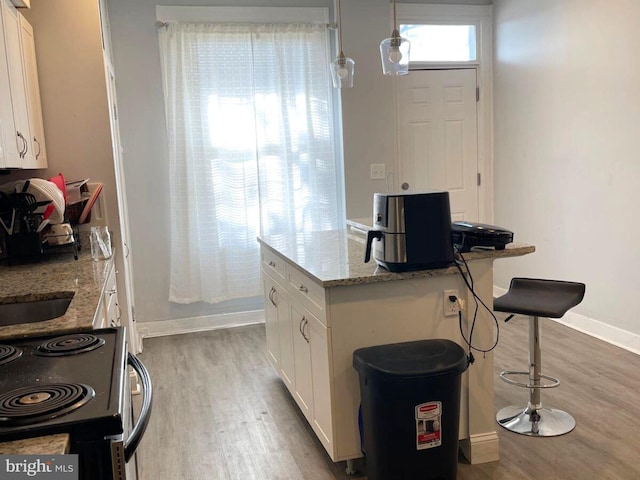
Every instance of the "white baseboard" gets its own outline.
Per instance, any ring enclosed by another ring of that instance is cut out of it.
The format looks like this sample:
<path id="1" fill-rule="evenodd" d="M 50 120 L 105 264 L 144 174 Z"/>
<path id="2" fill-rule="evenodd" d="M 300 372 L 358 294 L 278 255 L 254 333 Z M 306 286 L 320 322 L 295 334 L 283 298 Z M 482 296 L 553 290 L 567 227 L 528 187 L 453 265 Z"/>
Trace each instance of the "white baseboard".
<path id="1" fill-rule="evenodd" d="M 251 325 L 260 323 L 264 323 L 264 310 L 251 311 L 229 314 L 185 318 L 173 320 L 146 322 L 137 322 L 137 331 L 138 335 L 141 339 L 164 336 L 181 334 L 237 327 Z"/>
<path id="2" fill-rule="evenodd" d="M 552 320 L 589 335 L 639 355 L 640 353 L 640 335 L 627 331 L 595 319 L 587 317 L 583 315 L 572 312 L 568 312 L 565 316 L 559 319 L 550 319 Z M 501 296 L 508 291 L 494 285 L 493 290 L 494 297 Z"/>
<path id="3" fill-rule="evenodd" d="M 473 435 L 469 438 L 460 440 L 459 447 L 467 461 L 472 465 L 499 461 L 499 438 L 497 433 L 494 431 L 486 433 Z"/>

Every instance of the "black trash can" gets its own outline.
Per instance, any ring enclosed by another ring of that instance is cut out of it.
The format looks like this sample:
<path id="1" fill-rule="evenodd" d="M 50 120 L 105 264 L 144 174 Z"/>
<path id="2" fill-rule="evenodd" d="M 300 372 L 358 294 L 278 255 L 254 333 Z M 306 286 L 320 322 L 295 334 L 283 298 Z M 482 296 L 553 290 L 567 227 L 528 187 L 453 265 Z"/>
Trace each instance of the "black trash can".
<path id="1" fill-rule="evenodd" d="M 462 348 L 453 341 L 442 339 L 426 340 L 369 347 L 356 350 L 353 355 L 353 366 L 359 372 L 361 400 L 363 449 L 366 456 L 368 480 L 455 480 L 457 469 L 461 375 L 468 366 L 467 356 Z"/>

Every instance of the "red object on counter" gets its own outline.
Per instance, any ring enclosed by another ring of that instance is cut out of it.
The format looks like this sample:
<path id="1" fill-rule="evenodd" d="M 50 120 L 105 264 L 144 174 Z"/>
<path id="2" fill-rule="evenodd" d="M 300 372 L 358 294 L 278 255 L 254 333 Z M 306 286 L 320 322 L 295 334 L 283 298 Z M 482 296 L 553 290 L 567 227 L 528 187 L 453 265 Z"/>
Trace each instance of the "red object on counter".
<path id="1" fill-rule="evenodd" d="M 55 184 L 61 191 L 66 205 L 67 193 L 65 179 L 63 174 L 59 173 L 58 175 L 53 177 L 49 179 L 49 181 Z"/>
<path id="2" fill-rule="evenodd" d="M 60 172 L 58 175 L 53 177 L 48 180 L 55 184 L 62 193 L 66 206 L 67 193 L 64 175 Z M 54 209 L 54 205 L 52 204 L 47 206 L 43 214 L 43 219 L 48 219 Z"/>

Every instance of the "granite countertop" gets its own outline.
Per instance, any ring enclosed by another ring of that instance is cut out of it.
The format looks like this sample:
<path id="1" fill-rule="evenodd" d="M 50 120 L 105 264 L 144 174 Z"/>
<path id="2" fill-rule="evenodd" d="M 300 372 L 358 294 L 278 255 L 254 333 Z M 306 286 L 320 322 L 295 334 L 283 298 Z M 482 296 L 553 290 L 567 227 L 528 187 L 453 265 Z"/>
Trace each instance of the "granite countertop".
<path id="1" fill-rule="evenodd" d="M 69 447 L 69 434 L 58 434 L 33 438 L 0 443 L 0 454 L 9 455 L 55 455 L 68 453 Z"/>
<path id="2" fill-rule="evenodd" d="M 113 255 L 109 260 L 93 261 L 88 248 L 80 249 L 78 260 L 74 260 L 72 253 L 65 253 L 45 258 L 43 262 L 11 266 L 0 265 L 0 304 L 36 300 L 67 297 L 73 294 L 73 298 L 65 314 L 53 320 L 0 327 L 0 339 L 25 337 L 52 334 L 62 334 L 75 331 L 90 330 L 94 328 L 93 322 L 107 275 L 113 263 Z"/>
<path id="3" fill-rule="evenodd" d="M 303 270 L 325 288 L 388 281 L 456 274 L 459 270 L 454 266 L 446 268 L 397 273 L 393 273 L 377 265 L 373 259 L 368 263 L 364 263 L 365 239 L 361 232 L 370 228 L 355 222 L 349 222 L 349 229 L 264 236 L 258 238 L 260 244 L 283 256 Z M 535 246 L 521 243 L 511 243 L 503 250 L 497 250 L 470 252 L 464 254 L 465 260 L 492 259 L 525 255 L 535 251 Z"/>

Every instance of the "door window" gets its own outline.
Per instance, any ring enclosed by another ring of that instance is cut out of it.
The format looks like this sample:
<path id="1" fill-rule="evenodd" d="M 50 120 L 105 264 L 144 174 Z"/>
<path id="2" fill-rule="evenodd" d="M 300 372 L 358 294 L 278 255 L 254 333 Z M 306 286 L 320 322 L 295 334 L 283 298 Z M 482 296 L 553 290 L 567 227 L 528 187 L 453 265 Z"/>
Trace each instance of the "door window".
<path id="1" fill-rule="evenodd" d="M 430 24 L 400 24 L 400 35 L 411 42 L 410 63 L 446 62 L 465 63 L 475 63 L 477 59 L 477 32 L 476 25 Z"/>

